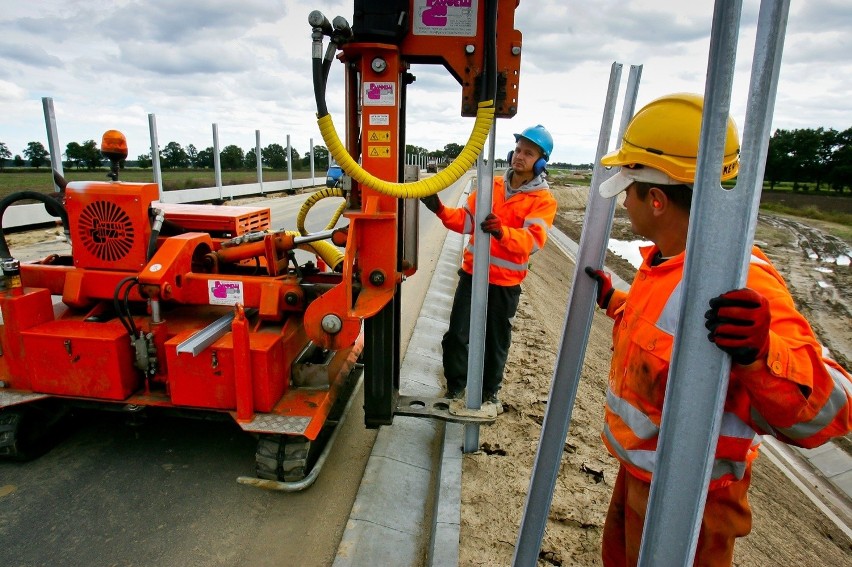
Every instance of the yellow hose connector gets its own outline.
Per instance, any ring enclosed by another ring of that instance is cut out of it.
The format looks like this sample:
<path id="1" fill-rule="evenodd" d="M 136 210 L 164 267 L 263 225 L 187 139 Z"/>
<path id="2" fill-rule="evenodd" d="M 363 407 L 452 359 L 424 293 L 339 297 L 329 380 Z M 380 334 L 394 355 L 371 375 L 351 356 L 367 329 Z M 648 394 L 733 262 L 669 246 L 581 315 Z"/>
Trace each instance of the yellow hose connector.
<path id="1" fill-rule="evenodd" d="M 389 182 L 378 178 L 364 170 L 348 153 L 339 138 L 329 113 L 319 118 L 318 123 L 321 134 L 331 154 L 347 175 L 359 183 L 385 195 L 397 198 L 419 198 L 435 194 L 457 181 L 466 171 L 472 167 L 476 159 L 483 149 L 492 125 L 495 113 L 494 101 L 484 101 L 479 103 L 475 123 L 467 143 L 462 151 L 447 167 L 437 174 L 426 179 L 408 183 Z"/>

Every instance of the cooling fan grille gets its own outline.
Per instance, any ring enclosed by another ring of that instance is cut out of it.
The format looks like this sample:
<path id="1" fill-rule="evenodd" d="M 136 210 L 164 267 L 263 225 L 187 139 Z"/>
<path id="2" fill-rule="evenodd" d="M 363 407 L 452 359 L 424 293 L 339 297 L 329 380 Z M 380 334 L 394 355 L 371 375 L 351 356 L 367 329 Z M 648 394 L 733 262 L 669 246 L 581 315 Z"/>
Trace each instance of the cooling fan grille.
<path id="1" fill-rule="evenodd" d="M 120 206 L 108 201 L 96 201 L 86 205 L 80 214 L 78 228 L 80 241 L 89 253 L 101 260 L 109 262 L 114 262 L 124 258 L 134 245 L 135 233 L 134 227 L 128 214 Z"/>

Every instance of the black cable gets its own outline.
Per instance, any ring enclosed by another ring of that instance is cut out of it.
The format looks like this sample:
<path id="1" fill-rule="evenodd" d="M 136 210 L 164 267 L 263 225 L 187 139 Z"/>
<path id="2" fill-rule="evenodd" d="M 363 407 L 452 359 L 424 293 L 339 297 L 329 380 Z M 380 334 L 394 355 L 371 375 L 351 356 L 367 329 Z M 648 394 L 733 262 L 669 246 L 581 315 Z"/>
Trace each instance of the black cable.
<path id="1" fill-rule="evenodd" d="M 136 339 L 139 335 L 132 314 L 130 310 L 129 299 L 129 295 L 133 287 L 138 284 L 138 280 L 134 277 L 132 282 L 126 286 L 123 299 L 125 311 L 127 315 L 129 323 L 132 329 L 132 336 Z"/>
<path id="2" fill-rule="evenodd" d="M 45 194 L 33 191 L 20 191 L 9 195 L 0 200 L 0 228 L 2 224 L 2 217 L 8 207 L 15 202 L 23 200 L 36 200 L 43 203 L 48 214 L 52 216 L 61 218 L 63 226 L 66 232 L 69 231 L 69 224 L 67 212 L 63 204 L 50 195 Z M 5 234 L 0 229 L 0 258 L 12 258 L 5 238 Z"/>
<path id="3" fill-rule="evenodd" d="M 120 321 L 132 338 L 136 338 L 134 331 L 136 328 L 126 321 L 119 298 L 122 289 L 128 282 L 137 281 L 136 276 L 129 276 L 122 279 L 116 287 L 114 291 L 113 298 L 114 307 L 116 314 Z"/>

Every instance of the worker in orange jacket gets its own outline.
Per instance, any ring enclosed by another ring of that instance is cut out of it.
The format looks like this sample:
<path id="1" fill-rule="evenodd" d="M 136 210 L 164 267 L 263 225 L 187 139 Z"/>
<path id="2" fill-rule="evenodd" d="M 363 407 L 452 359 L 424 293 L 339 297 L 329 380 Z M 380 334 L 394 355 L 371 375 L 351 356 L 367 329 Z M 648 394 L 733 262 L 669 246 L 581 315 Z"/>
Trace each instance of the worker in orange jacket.
<path id="1" fill-rule="evenodd" d="M 659 98 L 642 108 L 628 125 L 620 149 L 601 158 L 604 166 L 622 166 L 618 173 L 600 185 L 600 194 L 610 199 L 626 191 L 624 203 L 633 231 L 654 244 L 641 250 L 643 261 L 628 292 L 614 290 L 608 273 L 586 266 L 586 273 L 599 282 L 597 302 L 615 322 L 613 330 L 613 352 L 606 401 L 603 441 L 620 466 L 605 523 L 602 544 L 603 564 L 608 567 L 637 564 L 657 446 L 673 340 L 678 323 L 682 276 L 703 106 L 702 96 L 682 93 Z M 704 566 L 731 565 L 735 539 L 749 533 L 752 523 L 747 491 L 762 434 L 802 447 L 814 447 L 852 430 L 852 380 L 819 343 L 805 318 L 798 312 L 781 276 L 761 250 L 754 246 L 745 288 L 730 291 L 712 299 L 705 317 L 709 340 L 732 357 L 731 372 L 694 564 Z M 735 124 L 729 117 L 721 180 L 733 178 L 738 172 L 739 142 Z"/>
<path id="2" fill-rule="evenodd" d="M 557 210 L 557 203 L 549 190 L 545 168 L 553 147 L 552 136 L 542 125 L 535 125 L 514 136 L 516 144 L 508 159 L 510 166 L 503 177 L 494 177 L 492 210 L 480 224 L 480 231 L 491 235 L 488 295 L 483 382 L 483 410 L 491 403 L 499 414 L 503 409 L 497 396 L 502 384 L 504 370 L 511 341 L 511 321 L 517 310 L 522 282 L 527 275 L 530 255 L 543 247 Z M 470 310 L 473 266 L 474 227 L 476 192 L 473 191 L 463 208 L 445 207 L 436 194 L 422 199 L 427 208 L 436 214 L 448 229 L 470 236 L 463 258 L 449 322 L 449 327 L 442 340 L 444 373 L 447 384 L 446 397 L 460 399 L 466 387 L 467 377 Z"/>

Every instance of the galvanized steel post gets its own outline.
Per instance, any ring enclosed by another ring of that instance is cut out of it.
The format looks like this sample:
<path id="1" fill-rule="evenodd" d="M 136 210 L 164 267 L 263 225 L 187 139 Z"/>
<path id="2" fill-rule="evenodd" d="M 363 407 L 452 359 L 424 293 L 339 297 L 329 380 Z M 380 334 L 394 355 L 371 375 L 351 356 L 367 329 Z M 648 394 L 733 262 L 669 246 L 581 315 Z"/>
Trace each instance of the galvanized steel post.
<path id="1" fill-rule="evenodd" d="M 52 169 L 60 175 L 64 175 L 64 171 L 61 156 L 61 148 L 57 131 L 55 114 L 53 106 L 53 99 L 49 97 L 42 98 L 48 141 L 48 147 L 50 155 Z M 61 190 L 54 180 L 54 192 L 61 192 Z"/>
<path id="2" fill-rule="evenodd" d="M 292 152 L 290 138 L 290 134 L 286 135 L 287 153 L 287 166 L 289 186 L 289 190 L 292 194 L 293 190 L 292 167 Z"/>
<path id="3" fill-rule="evenodd" d="M 730 369 L 730 358 L 707 340 L 703 317 L 711 298 L 745 284 L 769 135 L 789 0 L 764 0 L 761 4 L 742 155 L 743 166 L 735 188 L 727 191 L 719 185 L 742 2 L 719 1 L 715 5 L 697 169 L 682 286 L 683 290 L 663 412 L 657 453 L 639 561 L 639 566 L 692 565 L 715 454 Z M 722 221 L 726 230 L 718 230 Z"/>
<path id="4" fill-rule="evenodd" d="M 256 145 L 255 147 L 256 157 L 257 179 L 261 195 L 264 195 L 263 185 L 262 164 L 262 156 L 260 134 L 260 130 L 256 130 Z"/>
<path id="5" fill-rule="evenodd" d="M 601 266 L 605 257 L 616 199 L 605 199 L 598 194 L 598 186 L 611 175 L 600 164 L 600 159 L 608 151 L 622 66 L 614 61 L 611 70 L 586 212 L 560 346 L 537 452 L 513 560 L 515 566 L 536 566 L 549 511 L 571 415 L 578 387 L 596 301 L 596 282 L 583 273 L 584 266 Z M 632 66 L 627 88 L 622 121 L 622 132 L 633 111 L 642 66 Z"/>
<path id="6" fill-rule="evenodd" d="M 151 144 L 151 152 L 152 168 L 154 179 L 158 186 L 158 194 L 161 201 L 163 198 L 163 187 L 158 140 L 157 132 L 156 119 L 155 114 L 148 114 L 149 124 L 149 132 Z"/>
<path id="7" fill-rule="evenodd" d="M 482 393 L 487 315 L 491 235 L 480 230 L 480 224 L 491 211 L 493 202 L 493 182 L 496 121 L 493 121 L 488 141 L 488 162 L 483 167 L 481 154 L 478 160 L 478 173 L 475 205 L 476 209 L 472 230 L 475 237 L 473 250 L 474 256 L 472 281 L 466 400 L 466 407 L 472 409 L 480 409 L 482 402 Z M 466 453 L 475 452 L 479 445 L 479 425 L 471 424 L 465 426 L 463 450 Z"/>
<path id="8" fill-rule="evenodd" d="M 218 189 L 219 199 L 221 202 L 222 198 L 222 182 L 220 158 L 218 130 L 218 126 L 215 122 L 212 126 L 213 135 L 214 171 L 215 182 Z"/>

